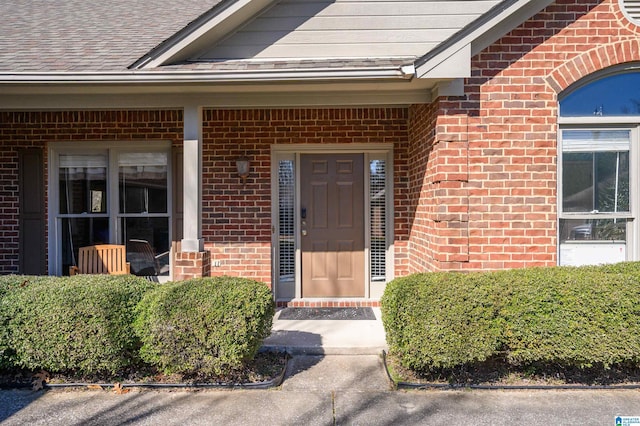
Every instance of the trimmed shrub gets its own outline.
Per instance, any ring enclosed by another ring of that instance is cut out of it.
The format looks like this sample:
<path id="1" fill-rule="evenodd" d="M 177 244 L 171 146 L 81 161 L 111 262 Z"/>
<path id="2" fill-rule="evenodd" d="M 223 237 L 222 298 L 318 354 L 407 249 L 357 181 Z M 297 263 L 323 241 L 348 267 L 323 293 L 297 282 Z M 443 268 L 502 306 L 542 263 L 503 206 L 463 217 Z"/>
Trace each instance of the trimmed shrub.
<path id="1" fill-rule="evenodd" d="M 240 367 L 255 356 L 263 340 L 270 334 L 274 309 L 271 292 L 264 283 L 241 278 L 225 277 L 201 278 L 166 284 L 147 294 L 140 303 L 135 328 L 143 343 L 141 354 L 143 359 L 168 373 L 219 375 Z"/>
<path id="2" fill-rule="evenodd" d="M 564 367 L 585 368 L 595 366 L 610 367 L 614 365 L 640 362 L 640 262 L 598 267 L 568 267 L 534 268 L 484 273 L 440 273 L 420 274 L 394 280 L 389 284 L 381 301 L 384 324 L 390 351 L 398 356 L 404 366 L 419 371 L 452 368 L 492 358 L 503 359 L 513 365 L 537 365 L 552 364 Z"/>
<path id="3" fill-rule="evenodd" d="M 27 285 L 33 282 L 39 282 L 49 277 L 10 275 L 0 276 L 0 369 L 13 367 L 15 354 L 11 349 L 9 343 L 9 331 L 8 326 L 9 318 L 6 314 L 3 308 L 5 295 L 11 291 Z"/>
<path id="4" fill-rule="evenodd" d="M 383 321 L 390 351 L 400 357 L 402 363 L 405 367 L 420 371 L 425 371 L 436 368 L 450 368 L 457 365 L 487 360 L 499 347 L 501 328 L 495 305 L 492 301 L 491 286 L 492 282 L 485 275 L 477 274 L 466 275 L 457 273 L 431 273 L 414 275 L 397 279 L 388 284 L 381 302 Z"/>
<path id="5" fill-rule="evenodd" d="M 582 268 L 540 268 L 509 271 L 498 289 L 508 296 L 500 313 L 505 322 L 504 341 L 508 361 L 513 364 L 554 364 L 582 368 L 598 365 L 608 368 L 612 365 L 640 360 L 640 283 L 634 275 L 614 272 L 610 267 L 600 268 L 586 267 Z"/>
<path id="6" fill-rule="evenodd" d="M 2 309 L 4 317 L 8 319 L 9 342 L 17 366 L 32 369 L 43 369 L 53 372 L 70 371 L 82 374 L 115 373 L 139 360 L 138 352 L 139 342 L 132 328 L 136 306 L 143 294 L 152 288 L 153 284 L 141 278 L 130 275 L 117 276 L 97 275 L 79 275 L 72 277 L 43 277 L 31 280 L 25 285 L 7 293 L 3 299 Z"/>

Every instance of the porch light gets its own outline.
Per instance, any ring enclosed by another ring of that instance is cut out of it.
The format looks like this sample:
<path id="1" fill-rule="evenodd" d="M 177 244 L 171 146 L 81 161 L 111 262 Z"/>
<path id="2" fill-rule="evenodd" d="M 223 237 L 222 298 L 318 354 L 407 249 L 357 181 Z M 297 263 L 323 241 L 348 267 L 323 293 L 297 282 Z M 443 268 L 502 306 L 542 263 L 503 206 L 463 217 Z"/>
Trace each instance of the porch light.
<path id="1" fill-rule="evenodd" d="M 241 157 L 236 160 L 236 163 L 237 173 L 242 180 L 242 183 L 245 184 L 246 180 L 250 173 L 250 162 L 248 158 L 246 157 Z"/>

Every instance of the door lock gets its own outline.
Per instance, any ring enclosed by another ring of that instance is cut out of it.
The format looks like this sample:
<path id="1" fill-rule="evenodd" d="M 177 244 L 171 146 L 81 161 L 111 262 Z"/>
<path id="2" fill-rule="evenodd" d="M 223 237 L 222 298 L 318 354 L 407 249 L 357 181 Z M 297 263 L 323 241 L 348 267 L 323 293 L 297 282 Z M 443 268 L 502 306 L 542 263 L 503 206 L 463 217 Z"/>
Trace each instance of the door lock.
<path id="1" fill-rule="evenodd" d="M 302 232 L 301 230 L 302 236 L 306 236 L 307 235 L 307 231 L 306 230 L 302 230 Z"/>

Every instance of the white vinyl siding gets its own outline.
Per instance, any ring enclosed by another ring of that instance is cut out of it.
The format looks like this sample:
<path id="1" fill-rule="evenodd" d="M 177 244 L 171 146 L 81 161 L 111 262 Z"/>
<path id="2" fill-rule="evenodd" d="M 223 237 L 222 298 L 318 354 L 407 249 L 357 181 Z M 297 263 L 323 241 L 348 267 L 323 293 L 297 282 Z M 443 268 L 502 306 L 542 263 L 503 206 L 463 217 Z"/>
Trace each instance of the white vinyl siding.
<path id="1" fill-rule="evenodd" d="M 264 13 L 202 55 L 201 59 L 219 60 L 230 59 L 318 58 L 365 57 L 417 57 L 439 44 L 497 4 L 498 0 L 412 1 L 339 0 L 334 2 L 324 1 L 284 0 Z"/>

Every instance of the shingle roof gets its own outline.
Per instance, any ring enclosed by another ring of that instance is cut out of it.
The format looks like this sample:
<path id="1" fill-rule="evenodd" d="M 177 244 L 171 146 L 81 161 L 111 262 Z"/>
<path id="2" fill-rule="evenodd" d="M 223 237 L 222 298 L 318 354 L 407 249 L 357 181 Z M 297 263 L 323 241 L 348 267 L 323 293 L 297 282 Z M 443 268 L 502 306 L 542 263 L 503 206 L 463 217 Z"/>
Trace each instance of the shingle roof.
<path id="1" fill-rule="evenodd" d="M 136 60 L 215 5 L 220 0 L 66 0 L 62 1 L 40 0 L 1 0 L 0 6 L 0 72 L 120 71 L 125 69 Z"/>

